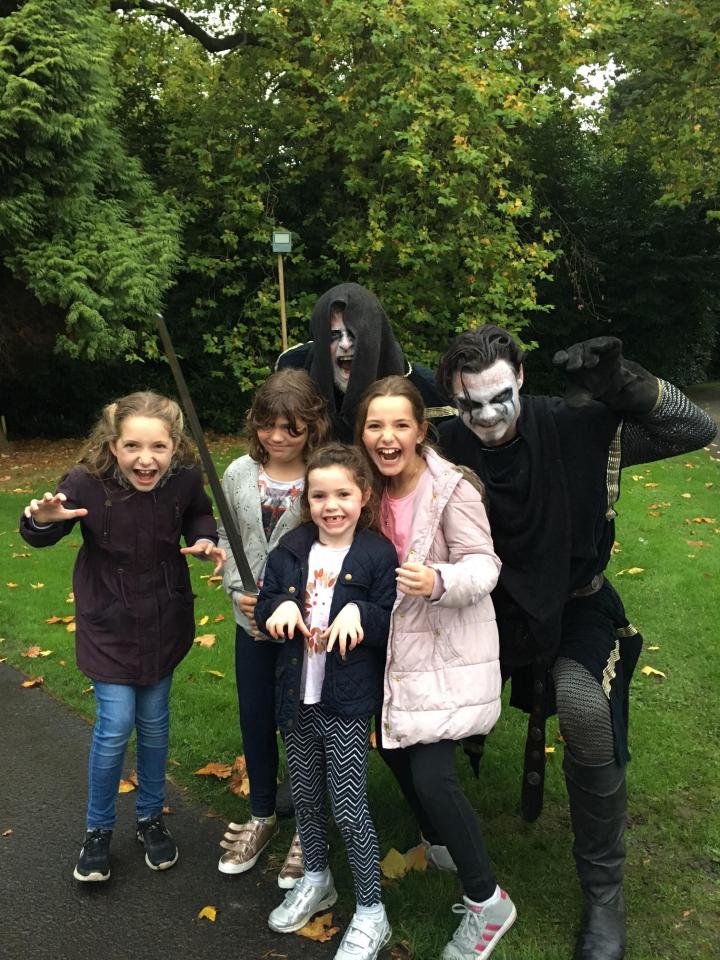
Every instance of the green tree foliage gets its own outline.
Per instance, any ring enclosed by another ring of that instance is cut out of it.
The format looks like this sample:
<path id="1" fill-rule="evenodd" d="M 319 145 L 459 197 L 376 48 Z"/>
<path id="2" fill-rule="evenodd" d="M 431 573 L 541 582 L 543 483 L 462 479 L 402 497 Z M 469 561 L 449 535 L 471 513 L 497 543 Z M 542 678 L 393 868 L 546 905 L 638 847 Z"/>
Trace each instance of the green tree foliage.
<path id="1" fill-rule="evenodd" d="M 590 0 L 589 22 L 593 24 L 592 41 L 597 59 L 612 57 L 621 78 L 610 95 L 607 116 L 608 133 L 617 145 L 646 148 L 651 168 L 662 188 L 660 200 L 666 205 L 684 206 L 694 198 L 705 202 L 713 216 L 720 217 L 720 126 L 718 122 L 718 99 L 720 95 L 720 5 L 714 0 Z"/>
<path id="2" fill-rule="evenodd" d="M 178 256 L 178 216 L 159 194 L 136 158 L 128 154 L 113 117 L 118 95 L 112 71 L 113 38 L 116 26 L 106 4 L 91 0 L 29 0 L 0 19 L 0 254 L 6 267 L 43 303 L 63 308 L 67 325 L 58 342 L 66 352 L 91 358 L 136 352 L 140 335 L 159 308 Z"/>
<path id="3" fill-rule="evenodd" d="M 554 265 L 554 283 L 540 285 L 539 298 L 553 310 L 533 321 L 531 331 L 541 348 L 527 360 L 533 373 L 529 380 L 534 388 L 554 390 L 563 385 L 552 377 L 551 359 L 555 350 L 592 336 L 613 335 L 623 339 L 625 353 L 667 379 L 684 386 L 705 379 L 710 369 L 720 308 L 720 237 L 716 225 L 706 220 L 707 205 L 697 201 L 678 207 L 658 203 L 663 190 L 644 150 L 632 151 L 610 147 L 605 136 L 593 131 L 581 131 L 574 116 L 552 121 L 534 136 L 535 166 L 544 170 L 542 196 L 558 227 L 563 252 Z"/>
<path id="4" fill-rule="evenodd" d="M 277 281 L 269 242 L 272 226 L 283 225 L 295 234 L 293 254 L 286 260 L 291 335 L 305 339 L 311 303 L 322 290 L 343 279 L 356 279 L 378 293 L 403 343 L 416 358 L 431 359 L 456 329 L 491 320 L 520 331 L 537 309 L 535 283 L 546 274 L 554 255 L 555 237 L 535 199 L 526 135 L 557 108 L 560 85 L 572 78 L 578 28 L 561 3 L 463 3 L 452 0 L 334 0 L 292 0 L 276 8 L 258 7 L 252 22 L 252 42 L 216 59 L 175 30 L 159 30 L 155 21 L 127 19 L 121 74 L 126 76 L 124 130 L 162 186 L 172 187 L 184 211 L 186 260 L 172 299 L 172 317 L 191 317 L 221 371 L 226 364 L 243 390 L 252 388 L 279 348 Z M 158 91 L 149 107 L 137 94 L 147 87 Z M 241 20 L 247 27 L 251 8 L 245 6 Z"/>

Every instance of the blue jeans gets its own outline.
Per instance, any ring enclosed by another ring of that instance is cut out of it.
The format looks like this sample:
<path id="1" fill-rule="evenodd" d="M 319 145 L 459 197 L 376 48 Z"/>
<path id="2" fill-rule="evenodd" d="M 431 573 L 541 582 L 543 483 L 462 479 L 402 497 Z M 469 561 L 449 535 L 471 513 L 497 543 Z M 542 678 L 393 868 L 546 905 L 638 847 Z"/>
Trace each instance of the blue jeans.
<path id="1" fill-rule="evenodd" d="M 277 777 L 279 763 L 275 711 L 275 678 L 278 644 L 265 640 L 257 641 L 241 627 L 236 626 L 236 679 L 238 692 L 240 725 L 250 789 L 250 804 L 252 815 L 259 817 L 269 817 L 275 813 Z"/>
<path id="2" fill-rule="evenodd" d="M 136 812 L 138 818 L 154 817 L 162 812 L 165 796 L 165 777 L 169 740 L 169 696 L 172 678 L 170 674 L 158 683 L 150 686 L 139 686 L 93 681 L 96 701 L 96 722 L 94 727 L 88 765 L 89 792 L 87 814 L 87 829 L 112 829 L 116 821 L 116 801 L 126 748 L 133 729 L 137 730 L 137 773 L 139 785 L 136 796 Z"/>

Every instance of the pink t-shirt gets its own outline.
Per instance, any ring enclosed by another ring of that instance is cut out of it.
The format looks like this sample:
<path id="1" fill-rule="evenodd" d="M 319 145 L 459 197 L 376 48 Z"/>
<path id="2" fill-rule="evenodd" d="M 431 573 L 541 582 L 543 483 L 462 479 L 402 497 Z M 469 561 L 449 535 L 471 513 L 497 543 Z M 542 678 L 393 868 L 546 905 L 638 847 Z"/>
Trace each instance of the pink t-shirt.
<path id="1" fill-rule="evenodd" d="M 408 544 L 412 529 L 412 521 L 414 501 L 417 492 L 417 488 L 403 498 L 394 499 L 389 496 L 387 490 L 383 491 L 381 502 L 381 530 L 391 541 L 396 548 L 399 564 L 406 559 Z"/>

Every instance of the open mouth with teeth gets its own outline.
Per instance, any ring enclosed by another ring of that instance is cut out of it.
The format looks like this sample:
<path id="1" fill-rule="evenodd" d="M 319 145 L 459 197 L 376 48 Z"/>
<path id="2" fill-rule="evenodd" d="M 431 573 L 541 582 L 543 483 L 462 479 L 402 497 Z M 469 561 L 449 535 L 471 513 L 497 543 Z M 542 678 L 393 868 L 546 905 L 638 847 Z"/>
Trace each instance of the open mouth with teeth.
<path id="1" fill-rule="evenodd" d="M 381 462 L 389 464 L 399 462 L 402 452 L 399 448 L 378 448 L 377 452 Z"/>
<path id="2" fill-rule="evenodd" d="M 133 476 L 140 485 L 148 485 L 154 482 L 158 474 L 158 470 L 155 468 L 144 469 L 138 468 L 133 468 Z"/>
<path id="3" fill-rule="evenodd" d="M 351 373 L 353 360 L 352 356 L 343 356 L 337 358 L 336 362 L 338 367 L 345 378 L 349 379 Z"/>

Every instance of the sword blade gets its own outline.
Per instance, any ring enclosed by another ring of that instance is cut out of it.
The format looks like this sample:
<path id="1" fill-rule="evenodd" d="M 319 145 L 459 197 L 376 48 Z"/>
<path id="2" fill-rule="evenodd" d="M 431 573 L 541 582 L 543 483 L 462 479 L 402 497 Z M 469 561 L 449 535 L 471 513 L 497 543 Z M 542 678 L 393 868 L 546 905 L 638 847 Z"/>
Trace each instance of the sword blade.
<path id="1" fill-rule="evenodd" d="M 241 536 L 223 490 L 192 401 L 164 319 L 161 314 L 156 314 L 156 322 L 165 353 L 170 365 L 191 432 L 197 446 L 201 460 L 218 508 L 226 536 L 242 582 L 244 592 L 250 595 L 257 595 L 257 586 L 246 556 Z"/>

